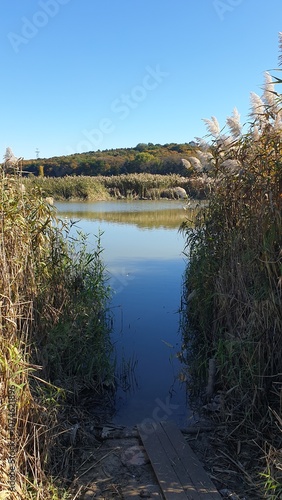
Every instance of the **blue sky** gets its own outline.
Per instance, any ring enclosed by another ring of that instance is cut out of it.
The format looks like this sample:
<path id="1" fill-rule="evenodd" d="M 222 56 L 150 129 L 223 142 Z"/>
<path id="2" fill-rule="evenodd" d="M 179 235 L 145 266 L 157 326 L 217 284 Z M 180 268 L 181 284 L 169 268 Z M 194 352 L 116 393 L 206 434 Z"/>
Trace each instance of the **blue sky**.
<path id="1" fill-rule="evenodd" d="M 249 96 L 252 90 L 260 95 L 264 70 L 271 70 L 278 67 L 278 34 L 282 29 L 282 0 L 174 0 L 38 0 L 2 0 L 0 8 L 1 24 L 1 120 L 0 149 L 3 155 L 7 146 L 11 147 L 15 155 L 26 159 L 35 158 L 37 147 L 42 158 L 85 151 L 121 147 L 133 147 L 140 142 L 166 143 L 173 142 L 188 142 L 207 133 L 202 119 L 215 115 L 222 126 L 234 107 L 238 108 L 243 121 L 247 120 L 250 105 Z"/>

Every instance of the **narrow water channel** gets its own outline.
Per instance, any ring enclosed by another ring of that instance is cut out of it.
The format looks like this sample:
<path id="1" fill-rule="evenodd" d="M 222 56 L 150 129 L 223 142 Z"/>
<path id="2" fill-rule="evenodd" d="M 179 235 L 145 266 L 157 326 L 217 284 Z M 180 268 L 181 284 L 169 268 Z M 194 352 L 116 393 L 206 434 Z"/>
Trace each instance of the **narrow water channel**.
<path id="1" fill-rule="evenodd" d="M 110 305 L 113 319 L 114 330 L 112 336 L 116 348 L 117 364 L 116 374 L 117 378 L 116 411 L 113 422 L 117 424 L 129 426 L 146 421 L 168 419 L 174 420 L 180 427 L 186 427 L 192 416 L 187 404 L 186 387 L 179 379 L 182 368 L 177 355 L 181 348 L 181 334 L 179 330 L 179 312 L 181 300 L 181 286 L 186 263 L 183 254 L 184 240 L 178 229 L 187 212 L 183 210 L 183 202 L 165 201 L 145 201 L 129 202 L 117 201 L 115 202 L 79 203 L 56 203 L 59 215 L 78 221 L 76 226 L 89 235 L 89 245 L 95 244 L 95 235 L 102 231 L 103 256 L 113 293 L 113 297 Z"/>

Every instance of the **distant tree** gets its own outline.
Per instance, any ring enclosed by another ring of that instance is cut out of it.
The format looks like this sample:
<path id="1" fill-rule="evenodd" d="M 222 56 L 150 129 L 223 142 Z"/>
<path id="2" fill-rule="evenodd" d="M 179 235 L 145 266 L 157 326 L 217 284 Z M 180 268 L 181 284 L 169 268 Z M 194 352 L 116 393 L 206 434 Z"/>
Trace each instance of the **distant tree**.
<path id="1" fill-rule="evenodd" d="M 122 173 L 135 173 L 146 172 L 154 174 L 158 173 L 162 174 L 177 173 L 181 175 L 187 175 L 187 172 L 180 159 L 190 157 L 194 149 L 188 144 L 182 144 L 170 143 L 165 145 L 149 143 L 139 143 L 135 148 L 120 148 L 84 153 L 76 153 L 72 155 L 36 160 L 24 161 L 24 172 L 31 172 L 35 175 L 40 175 L 39 170 L 39 165 L 44 166 L 44 176 L 62 177 L 68 175 L 87 175 L 91 176 L 102 175 L 118 175 Z M 7 157 L 13 156 L 12 152 L 8 150 Z"/>
<path id="2" fill-rule="evenodd" d="M 142 152 L 147 150 L 148 148 L 148 144 L 144 143 L 140 143 L 134 148 L 138 151 Z"/>
<path id="3" fill-rule="evenodd" d="M 44 177 L 44 167 L 43 165 L 39 165 L 38 170 L 38 176 L 40 177 Z"/>
<path id="4" fill-rule="evenodd" d="M 173 145 L 170 149 L 173 151 L 176 151 L 180 153 L 183 152 L 185 152 L 186 149 L 184 145 L 182 144 L 175 144 L 177 145 Z"/>
<path id="5" fill-rule="evenodd" d="M 134 162 L 139 165 L 147 163 L 155 160 L 155 158 L 152 154 L 145 152 L 139 152 L 141 153 L 137 153 Z"/>

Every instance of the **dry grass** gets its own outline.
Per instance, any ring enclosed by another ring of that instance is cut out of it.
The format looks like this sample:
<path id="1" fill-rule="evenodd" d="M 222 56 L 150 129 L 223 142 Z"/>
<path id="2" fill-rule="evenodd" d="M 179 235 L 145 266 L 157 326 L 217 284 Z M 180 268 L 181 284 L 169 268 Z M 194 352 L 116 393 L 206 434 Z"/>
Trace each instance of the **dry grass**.
<path id="1" fill-rule="evenodd" d="M 67 477 L 71 467 L 72 446 L 61 447 L 60 434 L 70 431 L 71 425 L 67 424 L 68 416 L 63 414 L 63 402 L 66 394 L 73 394 L 83 388 L 91 386 L 96 390 L 112 375 L 109 357 L 110 345 L 104 320 L 104 311 L 106 296 L 103 278 L 103 267 L 100 257 L 101 250 L 99 246 L 94 254 L 88 254 L 83 245 L 81 252 L 70 246 L 62 235 L 63 229 L 56 219 L 53 209 L 44 200 L 36 187 L 26 194 L 20 173 L 7 177 L 2 169 L 0 183 L 0 284 L 0 442 L 1 457 L 0 464 L 0 498 L 19 499 L 67 499 L 67 493 L 54 484 L 56 477 L 63 486 L 62 476 Z M 61 379 L 55 383 L 62 388 L 54 386 L 52 375 L 56 367 Z M 56 359 L 51 359 L 55 342 L 57 355 Z M 75 336 L 80 338 L 79 350 L 75 342 Z M 88 364 L 82 369 L 82 359 Z M 90 346 L 96 354 L 92 356 Z M 69 364 L 66 370 L 66 356 Z M 60 349 L 63 342 L 64 352 Z"/>
<path id="2" fill-rule="evenodd" d="M 113 198 L 118 199 L 156 199 L 166 198 L 173 199 L 178 197 L 176 187 L 181 187 L 185 189 L 189 197 L 203 200 L 206 196 L 206 187 L 201 178 L 197 177 L 188 178 L 173 174 L 169 175 L 149 174 L 125 174 L 116 176 L 99 176 L 95 177 L 85 176 L 66 176 L 61 178 L 41 177 L 30 177 L 23 180 L 28 191 L 35 186 L 42 188 L 46 196 L 51 196 L 58 200 L 83 200 L 87 201 L 106 200 Z"/>
<path id="3" fill-rule="evenodd" d="M 255 141 L 251 132 L 234 141 L 230 147 L 224 148 L 215 141 L 211 149 L 214 157 L 213 186 L 209 199 L 209 206 L 199 214 L 195 229 L 190 229 L 187 223 L 182 227 L 187 237 L 187 251 L 190 261 L 186 279 L 185 297 L 194 292 L 185 310 L 190 328 L 185 332 L 186 340 L 192 353 L 191 360 L 194 376 L 207 380 L 208 372 L 208 360 L 213 357 L 216 361 L 216 377 L 214 381 L 214 395 L 217 399 L 217 413 L 230 429 L 226 437 L 232 449 L 238 441 L 247 440 L 255 442 L 258 455 L 262 449 L 268 450 L 264 457 L 268 477 L 265 484 L 266 498 L 280 498 L 282 487 L 280 470 L 281 464 L 282 433 L 273 415 L 281 415 L 282 405 L 282 180 L 282 142 L 281 133 L 272 127 L 272 115 L 266 113 L 264 125 L 260 130 L 259 136 Z M 238 161 L 239 168 L 232 172 L 223 165 L 226 159 Z M 251 480 L 261 488 L 261 475 L 256 470 Z"/>

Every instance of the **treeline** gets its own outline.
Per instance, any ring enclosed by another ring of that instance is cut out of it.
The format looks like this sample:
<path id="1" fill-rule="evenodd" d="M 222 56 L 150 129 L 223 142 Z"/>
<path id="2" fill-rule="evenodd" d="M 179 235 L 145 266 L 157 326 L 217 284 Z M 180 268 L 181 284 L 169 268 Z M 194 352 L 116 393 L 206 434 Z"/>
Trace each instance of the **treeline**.
<path id="1" fill-rule="evenodd" d="M 133 148 L 123 148 L 98 151 L 93 151 L 65 156 L 46 158 L 40 158 L 33 160 L 27 160 L 23 161 L 23 170 L 36 176 L 62 177 L 68 175 L 76 175 L 96 176 L 100 175 L 107 176 L 135 173 L 167 174 L 171 173 L 181 175 L 187 175 L 189 172 L 182 162 L 182 159 L 190 156 L 194 151 L 196 144 L 193 142 L 189 143 L 181 144 L 172 143 L 163 145 L 150 143 L 146 144 L 142 143 Z"/>

